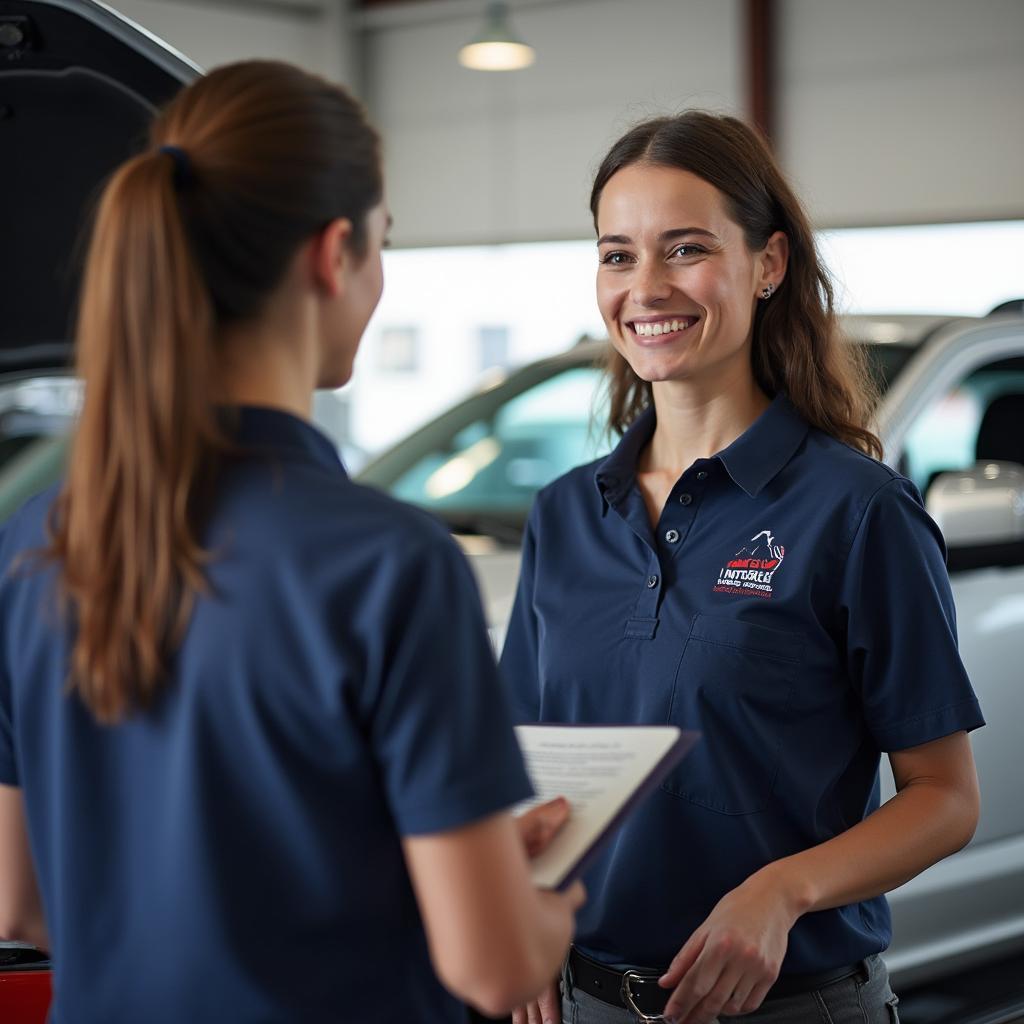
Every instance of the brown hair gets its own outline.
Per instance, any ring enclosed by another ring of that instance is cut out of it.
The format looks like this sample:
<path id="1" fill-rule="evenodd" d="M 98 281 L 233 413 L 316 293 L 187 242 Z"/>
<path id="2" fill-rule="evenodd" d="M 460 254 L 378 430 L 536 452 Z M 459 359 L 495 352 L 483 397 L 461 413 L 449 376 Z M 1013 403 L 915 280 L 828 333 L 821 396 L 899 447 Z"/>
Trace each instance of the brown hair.
<path id="1" fill-rule="evenodd" d="M 724 195 L 731 218 L 742 228 L 750 251 L 761 250 L 775 231 L 783 231 L 789 242 L 788 270 L 774 297 L 758 304 L 753 327 L 752 368 L 757 383 L 769 396 L 784 392 L 807 422 L 830 435 L 880 459 L 882 444 L 868 426 L 876 392 L 863 351 L 842 339 L 835 311 L 832 284 L 816 249 L 809 221 L 800 203 L 788 185 L 762 137 L 736 118 L 689 110 L 679 115 L 655 118 L 634 126 L 613 145 L 596 173 L 590 204 L 596 227 L 598 206 L 605 185 L 616 172 L 632 164 L 646 163 L 689 171 L 711 184 Z M 621 434 L 652 401 L 652 386 L 638 377 L 623 357 L 613 350 L 609 356 L 610 428 Z"/>
<path id="2" fill-rule="evenodd" d="M 222 67 L 183 90 L 153 123 L 149 149 L 115 171 L 100 200 L 85 266 L 77 327 L 77 369 L 86 390 L 65 484 L 53 509 L 47 557 L 60 563 L 62 592 L 75 622 L 69 681 L 100 722 L 114 722 L 153 701 L 165 680 L 167 661 L 183 635 L 195 597 L 204 590 L 207 558 L 200 537 L 211 485 L 227 448 L 218 417 L 218 339 L 221 326 L 258 316 L 298 247 L 335 218 L 350 218 L 356 255 L 366 247 L 365 214 L 382 200 L 379 140 L 360 107 L 343 89 L 281 62 L 253 61 Z"/>

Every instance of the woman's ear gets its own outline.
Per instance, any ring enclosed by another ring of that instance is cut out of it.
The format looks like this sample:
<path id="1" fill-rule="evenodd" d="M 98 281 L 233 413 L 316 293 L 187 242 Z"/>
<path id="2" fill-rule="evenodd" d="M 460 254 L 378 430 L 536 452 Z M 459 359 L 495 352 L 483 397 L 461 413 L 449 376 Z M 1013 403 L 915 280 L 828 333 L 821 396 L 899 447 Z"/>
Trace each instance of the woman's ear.
<path id="1" fill-rule="evenodd" d="M 784 232 L 776 231 L 769 238 L 760 255 L 761 269 L 761 287 L 771 285 L 773 290 L 777 290 L 785 277 L 788 264 L 789 247 L 788 238 Z"/>
<path id="2" fill-rule="evenodd" d="M 310 264 L 314 283 L 327 296 L 333 298 L 342 294 L 345 286 L 345 278 L 353 258 L 349 245 L 353 228 L 352 222 L 347 218 L 336 218 L 327 224 L 311 241 Z"/>

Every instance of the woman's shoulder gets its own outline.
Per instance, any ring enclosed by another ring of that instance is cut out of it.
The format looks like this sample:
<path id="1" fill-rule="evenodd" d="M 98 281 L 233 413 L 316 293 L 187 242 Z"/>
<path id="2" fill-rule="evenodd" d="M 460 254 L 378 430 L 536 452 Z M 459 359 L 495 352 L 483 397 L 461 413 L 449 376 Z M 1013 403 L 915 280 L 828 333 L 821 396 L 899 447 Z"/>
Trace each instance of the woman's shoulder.
<path id="1" fill-rule="evenodd" d="M 422 548 L 445 552 L 456 551 L 458 546 L 450 530 L 441 519 L 424 509 L 396 498 L 387 493 L 354 481 L 349 481 L 345 501 L 346 508 L 369 536 L 377 535 L 388 544 L 397 539 L 405 549 Z"/>
<path id="2" fill-rule="evenodd" d="M 913 483 L 895 468 L 843 441 L 812 427 L 808 432 L 801 468 L 805 471 L 827 474 L 830 489 L 836 492 L 846 492 L 852 496 L 869 496 L 893 482 L 908 486 L 911 490 L 915 490 Z M 903 486 L 897 486 L 895 490 L 902 490 Z"/>
<path id="3" fill-rule="evenodd" d="M 809 479 L 815 482 L 811 490 L 823 507 L 829 507 L 844 525 L 843 534 L 850 540 L 872 523 L 903 523 L 916 534 L 923 531 L 939 537 L 938 530 L 928 514 L 923 497 L 915 483 L 892 466 L 816 429 L 810 429 L 800 465 L 797 470 L 802 483 Z"/>
<path id="4" fill-rule="evenodd" d="M 252 523 L 254 531 L 276 536 L 275 543 L 302 551 L 317 550 L 325 551 L 358 548 L 366 554 L 401 561 L 405 558 L 420 558 L 425 550 L 443 556 L 457 546 L 449 530 L 439 518 L 418 507 L 402 501 L 385 492 L 355 481 L 341 473 L 325 475 L 313 470 L 305 479 L 298 473 L 289 480 L 289 486 L 277 488 L 266 484 L 261 490 L 260 513 Z M 250 506 L 243 495 L 238 495 L 224 521 L 230 528 L 235 526 L 238 516 L 250 519 Z"/>

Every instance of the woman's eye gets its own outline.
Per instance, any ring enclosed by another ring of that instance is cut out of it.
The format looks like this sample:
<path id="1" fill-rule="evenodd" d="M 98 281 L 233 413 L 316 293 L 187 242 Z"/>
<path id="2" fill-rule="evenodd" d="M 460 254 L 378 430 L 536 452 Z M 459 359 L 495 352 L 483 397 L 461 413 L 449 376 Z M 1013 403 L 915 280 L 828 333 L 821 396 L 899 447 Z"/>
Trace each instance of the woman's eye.
<path id="1" fill-rule="evenodd" d="M 620 266 L 626 264 L 630 259 L 629 254 L 619 251 L 612 251 L 602 256 L 599 262 L 603 265 Z"/>
<path id="2" fill-rule="evenodd" d="M 706 252 L 704 248 L 698 245 L 692 244 L 684 244 L 676 247 L 673 251 L 673 255 L 688 256 L 700 255 Z"/>

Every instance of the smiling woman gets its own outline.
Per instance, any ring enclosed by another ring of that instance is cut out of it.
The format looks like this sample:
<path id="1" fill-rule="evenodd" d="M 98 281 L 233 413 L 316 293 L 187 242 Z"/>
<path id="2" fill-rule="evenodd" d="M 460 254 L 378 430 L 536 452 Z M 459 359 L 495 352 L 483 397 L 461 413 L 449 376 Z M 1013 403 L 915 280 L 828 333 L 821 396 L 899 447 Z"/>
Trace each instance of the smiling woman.
<path id="1" fill-rule="evenodd" d="M 606 185 L 601 199 L 601 226 L 610 230 L 597 240 L 601 255 L 597 286 L 598 303 L 617 355 L 636 377 L 650 384 L 698 377 L 713 378 L 723 385 L 748 378 L 753 337 L 749 327 L 754 299 L 758 292 L 771 294 L 786 271 L 787 236 L 777 229 L 756 252 L 749 249 L 742 230 L 726 213 L 724 197 L 714 186 L 686 170 L 634 163 L 614 175 Z M 635 225 L 633 236 L 616 232 L 616 225 Z M 664 228 L 665 223 L 707 225 Z"/>
<path id="2" fill-rule="evenodd" d="M 693 111 L 674 119 L 655 119 L 624 135 L 606 156 L 592 186 L 591 209 L 599 235 L 598 302 L 611 338 L 638 349 L 638 338 L 664 333 L 664 311 L 644 309 L 644 294 L 656 300 L 669 275 L 685 281 L 693 308 L 678 311 L 690 331 L 699 324 L 700 340 L 687 339 L 699 362 L 709 361 L 726 373 L 730 354 L 749 363 L 759 388 L 768 395 L 784 390 L 807 421 L 873 455 L 882 454 L 878 441 L 864 426 L 876 395 L 864 357 L 857 347 L 841 344 L 829 273 L 818 257 L 813 232 L 802 208 L 761 141 L 738 121 Z M 621 433 L 650 402 L 652 380 L 634 371 L 618 343 L 610 364 L 612 380 L 611 424 Z M 623 280 L 634 281 L 637 273 L 643 274 L 633 307 L 627 304 Z M 739 331 L 739 351 L 722 351 L 737 323 L 749 327 Z M 655 345 L 653 366 L 680 358 Z M 636 240 L 617 231 L 620 223 L 637 224 Z M 809 364 L 820 368 L 814 375 L 803 372 Z M 646 244 L 645 259 L 639 260 L 639 244 Z"/>
<path id="3" fill-rule="evenodd" d="M 669 723 L 701 732 L 703 742 L 648 800 L 585 878 L 592 893 L 563 973 L 561 1013 L 574 1024 L 620 1024 L 655 1018 L 695 1024 L 738 1015 L 752 1024 L 894 1024 L 895 1002 L 880 955 L 891 938 L 886 893 L 968 842 L 977 821 L 979 793 L 966 732 L 984 723 L 959 655 L 941 537 L 913 485 L 876 459 L 881 445 L 867 424 L 872 394 L 859 350 L 841 343 L 828 282 L 805 215 L 761 139 L 736 119 L 693 112 L 643 123 L 616 143 L 598 171 L 591 202 L 598 238 L 597 301 L 612 344 L 610 425 L 623 436 L 609 456 L 571 471 L 539 492 L 525 531 L 520 582 L 501 663 L 521 721 Z M 560 997 L 552 989 L 535 1004 L 516 1010 L 517 1024 L 558 1018 Z M 879 808 L 876 780 L 882 751 L 888 755 L 899 792 Z"/>

